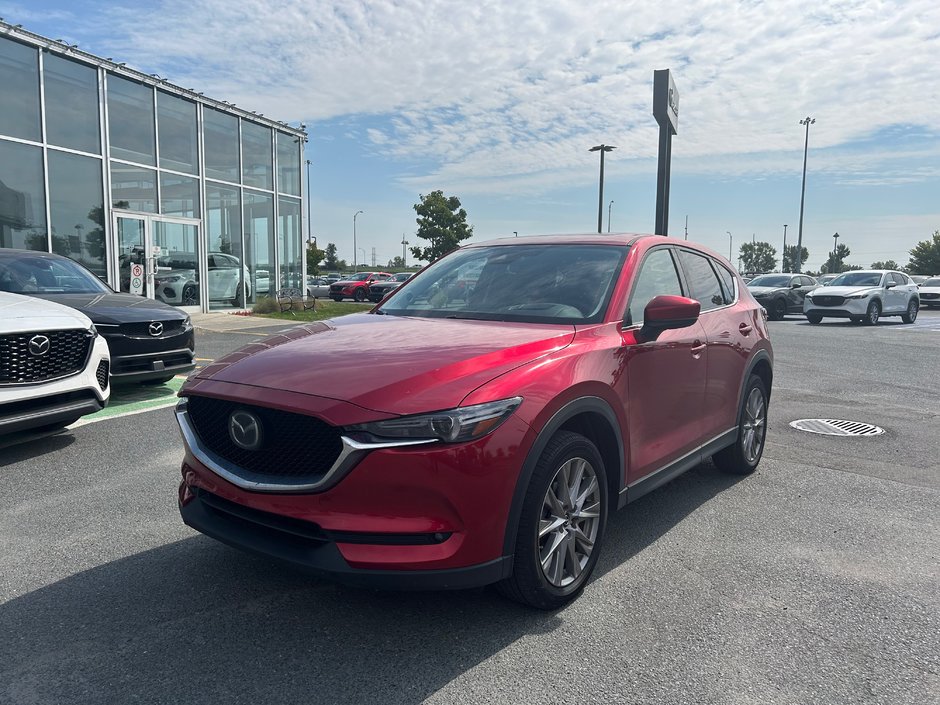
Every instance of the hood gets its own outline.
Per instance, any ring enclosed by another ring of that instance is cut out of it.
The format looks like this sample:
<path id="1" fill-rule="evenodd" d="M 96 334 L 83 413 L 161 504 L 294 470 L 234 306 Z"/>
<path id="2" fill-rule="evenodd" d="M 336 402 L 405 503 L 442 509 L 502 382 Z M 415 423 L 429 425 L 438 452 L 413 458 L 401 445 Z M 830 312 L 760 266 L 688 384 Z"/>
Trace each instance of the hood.
<path id="1" fill-rule="evenodd" d="M 0 291 L 0 333 L 10 333 L 30 331 L 62 329 L 90 328 L 91 322 L 88 318 L 79 312 L 70 308 L 35 298 Z"/>
<path id="2" fill-rule="evenodd" d="M 813 296 L 847 296 L 867 292 L 873 292 L 882 289 L 877 286 L 864 285 L 860 286 L 830 286 L 832 285 L 818 288 L 809 293 Z"/>
<path id="3" fill-rule="evenodd" d="M 94 323 L 109 324 L 119 324 L 133 322 L 180 320 L 187 317 L 186 313 L 161 302 L 137 295 L 111 292 L 113 293 L 72 294 L 51 293 L 35 295 L 40 298 L 74 308 L 88 316 Z"/>
<path id="4" fill-rule="evenodd" d="M 756 296 L 760 296 L 769 294 L 783 290 L 787 290 L 787 287 L 783 287 L 747 286 L 752 295 Z"/>
<path id="5" fill-rule="evenodd" d="M 382 316 L 371 314 L 352 314 L 337 319 L 305 325 L 248 346 L 197 372 L 197 378 L 289 391 L 349 402 L 374 411 L 401 415 L 441 410 L 457 406 L 470 392 L 501 374 L 568 346 L 574 338 L 575 328 L 552 325 Z"/>

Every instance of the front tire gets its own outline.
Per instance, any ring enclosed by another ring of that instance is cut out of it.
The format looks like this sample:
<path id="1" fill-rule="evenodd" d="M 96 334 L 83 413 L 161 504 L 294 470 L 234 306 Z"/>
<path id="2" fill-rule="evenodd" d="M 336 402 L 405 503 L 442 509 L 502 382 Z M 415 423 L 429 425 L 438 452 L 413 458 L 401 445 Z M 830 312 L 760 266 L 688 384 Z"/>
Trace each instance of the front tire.
<path id="1" fill-rule="evenodd" d="M 913 299 L 908 303 L 907 312 L 901 316 L 903 323 L 910 324 L 914 323 L 917 317 L 919 309 L 918 302 Z"/>
<path id="2" fill-rule="evenodd" d="M 811 314 L 807 314 L 806 317 L 809 323 L 815 325 L 821 322 L 823 317 L 821 315 Z"/>
<path id="3" fill-rule="evenodd" d="M 358 303 L 363 302 L 366 298 L 366 294 L 363 288 L 359 288 L 354 291 L 354 300 Z"/>
<path id="4" fill-rule="evenodd" d="M 742 475 L 750 474 L 755 470 L 761 459 L 766 439 L 768 398 L 763 380 L 753 373 L 748 380 L 738 418 L 738 433 L 734 444 L 723 449 L 714 455 L 713 459 L 717 467 L 726 473 Z"/>
<path id="5" fill-rule="evenodd" d="M 787 311 L 787 306 L 785 300 L 779 299 L 774 303 L 771 315 L 771 319 L 777 321 L 783 320 L 785 318 Z"/>
<path id="6" fill-rule="evenodd" d="M 881 313 L 881 307 L 879 301 L 871 301 L 867 309 L 865 320 L 865 324 L 868 325 L 873 326 L 877 324 Z"/>
<path id="7" fill-rule="evenodd" d="M 512 576 L 496 585 L 501 593 L 513 600 L 543 610 L 557 609 L 574 600 L 584 588 L 597 562 L 609 509 L 604 462 L 596 446 L 588 439 L 576 433 L 561 430 L 551 439 L 539 459 L 526 492 L 517 532 Z"/>

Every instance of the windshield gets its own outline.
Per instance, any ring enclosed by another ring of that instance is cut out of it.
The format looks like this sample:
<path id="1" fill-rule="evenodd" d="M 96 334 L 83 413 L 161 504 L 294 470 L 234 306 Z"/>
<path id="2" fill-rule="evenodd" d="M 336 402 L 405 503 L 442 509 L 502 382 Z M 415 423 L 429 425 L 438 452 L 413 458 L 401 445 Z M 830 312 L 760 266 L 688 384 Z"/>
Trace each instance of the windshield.
<path id="1" fill-rule="evenodd" d="M 487 320 L 570 324 L 602 321 L 615 282 L 628 248 L 622 246 L 567 244 L 540 244 L 467 248 L 448 255 L 414 277 L 408 284 L 397 289 L 376 311 L 383 314 Z"/>
<path id="2" fill-rule="evenodd" d="M 940 278 L 932 278 L 922 282 L 922 287 L 940 287 Z"/>
<path id="3" fill-rule="evenodd" d="M 391 277 L 388 281 L 397 282 L 403 282 L 411 277 L 411 273 L 398 273 Z"/>
<path id="4" fill-rule="evenodd" d="M 369 273 L 359 273 L 347 278 L 346 281 L 365 281 L 370 277 Z"/>
<path id="5" fill-rule="evenodd" d="M 790 277 L 786 275 L 766 275 L 764 276 L 759 276 L 751 280 L 747 283 L 749 287 L 755 286 L 760 287 L 788 287 L 790 282 Z"/>
<path id="6" fill-rule="evenodd" d="M 110 293 L 111 289 L 89 271 L 74 261 L 64 258 L 55 258 L 40 256 L 19 255 L 15 256 L 0 257 L 0 291 L 22 294 L 81 293 Z"/>
<path id="7" fill-rule="evenodd" d="M 830 286 L 879 286 L 881 281 L 882 273 L 872 272 L 848 272 L 838 276 L 829 282 Z"/>

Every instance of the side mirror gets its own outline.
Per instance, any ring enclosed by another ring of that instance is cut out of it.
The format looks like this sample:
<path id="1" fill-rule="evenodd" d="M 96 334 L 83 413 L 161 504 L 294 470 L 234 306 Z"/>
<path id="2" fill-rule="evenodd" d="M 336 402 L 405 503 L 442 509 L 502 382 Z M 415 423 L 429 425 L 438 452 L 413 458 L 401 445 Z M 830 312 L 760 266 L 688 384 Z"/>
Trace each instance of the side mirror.
<path id="1" fill-rule="evenodd" d="M 887 289 L 891 289 L 897 287 L 897 283 L 893 281 L 890 281 L 886 283 L 885 288 Z"/>
<path id="2" fill-rule="evenodd" d="M 798 282 L 793 282 L 790 287 L 792 289 L 796 289 L 801 288 L 802 284 L 801 283 L 797 281 Z"/>
<path id="3" fill-rule="evenodd" d="M 700 303 L 695 300 L 679 296 L 666 295 L 654 297 L 646 306 L 644 312 L 644 323 L 639 333 L 643 342 L 655 341 L 662 332 L 666 330 L 684 328 L 693 325 L 698 319 L 700 312 Z"/>

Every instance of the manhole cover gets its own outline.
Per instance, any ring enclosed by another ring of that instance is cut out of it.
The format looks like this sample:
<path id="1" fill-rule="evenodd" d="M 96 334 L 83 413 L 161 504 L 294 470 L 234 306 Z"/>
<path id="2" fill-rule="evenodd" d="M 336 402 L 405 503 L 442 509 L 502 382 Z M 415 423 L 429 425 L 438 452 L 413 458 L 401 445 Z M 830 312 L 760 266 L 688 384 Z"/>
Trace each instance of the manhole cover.
<path id="1" fill-rule="evenodd" d="M 801 419 L 791 422 L 790 426 L 796 429 L 813 433 L 837 436 L 875 436 L 885 433 L 884 429 L 871 424 L 854 421 L 830 419 Z"/>

